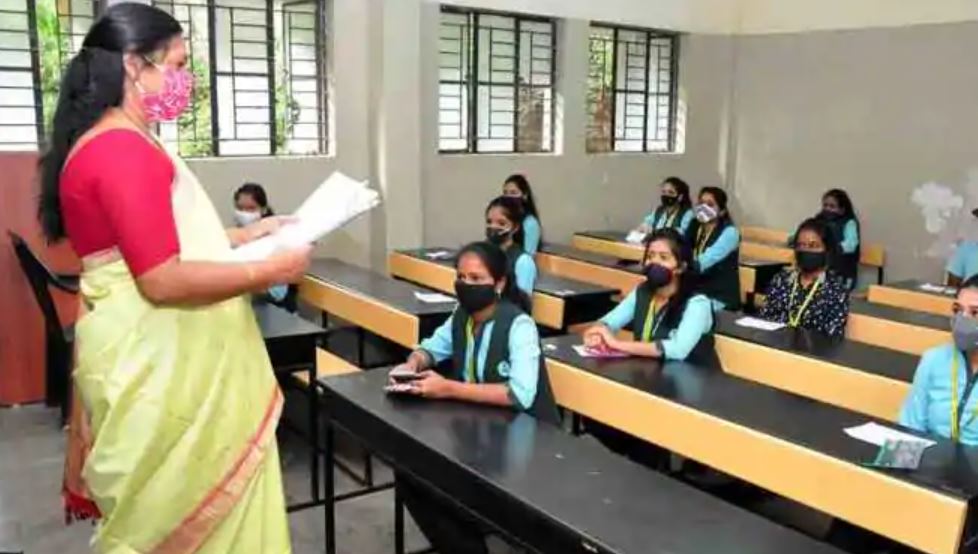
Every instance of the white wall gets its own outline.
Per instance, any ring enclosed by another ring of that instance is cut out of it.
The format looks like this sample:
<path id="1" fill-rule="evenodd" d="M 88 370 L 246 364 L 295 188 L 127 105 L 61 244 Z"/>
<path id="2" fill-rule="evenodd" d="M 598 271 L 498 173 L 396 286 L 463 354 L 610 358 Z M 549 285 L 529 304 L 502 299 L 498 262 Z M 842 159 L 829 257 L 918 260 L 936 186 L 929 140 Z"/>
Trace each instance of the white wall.
<path id="1" fill-rule="evenodd" d="M 731 29 L 742 34 L 769 33 L 790 33 L 814 30 L 851 29 L 882 27 L 895 27 L 924 24 L 956 22 L 978 20 L 978 2 L 973 0 L 747 0 L 739 0 L 740 24 Z"/>

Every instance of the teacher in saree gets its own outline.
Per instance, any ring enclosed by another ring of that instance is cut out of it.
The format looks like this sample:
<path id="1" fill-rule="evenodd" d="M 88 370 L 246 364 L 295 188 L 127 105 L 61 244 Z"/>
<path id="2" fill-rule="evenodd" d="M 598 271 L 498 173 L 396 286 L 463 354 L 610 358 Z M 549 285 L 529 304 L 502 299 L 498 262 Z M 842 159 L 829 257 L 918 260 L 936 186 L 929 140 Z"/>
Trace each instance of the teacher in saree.
<path id="1" fill-rule="evenodd" d="M 246 293 L 301 278 L 309 262 L 309 247 L 282 253 L 259 263 L 226 262 L 232 247 L 272 232 L 281 222 L 270 218 L 242 229 L 225 230 L 208 196 L 180 158 L 165 151 L 152 132 L 155 122 L 177 119 L 187 107 L 193 86 L 181 25 L 167 13 L 144 4 L 125 3 L 110 7 L 88 32 L 81 49 L 68 65 L 60 92 L 48 151 L 42 156 L 40 218 L 49 240 L 69 239 L 82 261 L 81 290 L 84 311 L 76 326 L 76 364 L 73 374 L 74 394 L 65 473 L 65 503 L 70 515 L 100 518 L 91 545 L 99 553 L 287 553 L 290 546 L 275 431 L 283 401 Z"/>

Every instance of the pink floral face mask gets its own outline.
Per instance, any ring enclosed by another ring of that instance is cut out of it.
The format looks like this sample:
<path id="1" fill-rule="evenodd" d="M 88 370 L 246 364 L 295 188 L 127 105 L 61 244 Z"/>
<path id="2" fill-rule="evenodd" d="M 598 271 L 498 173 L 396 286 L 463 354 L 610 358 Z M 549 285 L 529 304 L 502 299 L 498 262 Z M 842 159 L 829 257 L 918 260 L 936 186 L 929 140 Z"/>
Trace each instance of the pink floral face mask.
<path id="1" fill-rule="evenodd" d="M 137 81 L 136 86 L 140 93 L 145 116 L 149 122 L 170 121 L 175 120 L 186 110 L 191 98 L 194 80 L 191 72 L 185 68 L 176 68 L 153 64 L 163 75 L 163 83 L 159 91 L 154 93 L 145 91 Z"/>

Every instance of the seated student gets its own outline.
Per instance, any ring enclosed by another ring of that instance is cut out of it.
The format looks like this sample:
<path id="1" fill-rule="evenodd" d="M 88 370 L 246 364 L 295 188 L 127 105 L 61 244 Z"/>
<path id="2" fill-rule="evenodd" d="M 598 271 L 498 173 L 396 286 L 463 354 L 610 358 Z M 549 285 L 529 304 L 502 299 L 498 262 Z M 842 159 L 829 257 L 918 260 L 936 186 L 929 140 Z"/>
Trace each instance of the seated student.
<path id="1" fill-rule="evenodd" d="M 973 240 L 964 240 L 959 243 L 956 248 L 946 267 L 947 277 L 947 285 L 955 287 L 960 286 L 962 282 L 966 281 L 971 277 L 978 274 L 978 241 Z M 974 209 L 971 214 L 978 219 L 978 209 Z"/>
<path id="2" fill-rule="evenodd" d="M 486 221 L 486 237 L 487 241 L 501 248 L 506 254 L 509 264 L 509 269 L 515 277 L 515 285 L 528 296 L 532 296 L 537 274 L 537 270 L 534 258 L 525 252 L 522 246 L 524 238 L 521 223 L 523 216 L 523 209 L 521 201 L 512 197 L 500 196 L 490 202 L 486 209 L 485 215 Z"/>
<path id="3" fill-rule="evenodd" d="M 692 260 L 691 250 L 680 234 L 674 229 L 659 229 L 647 239 L 645 261 L 646 282 L 638 286 L 617 306 L 584 334 L 585 345 L 593 348 L 606 347 L 633 355 L 671 360 L 687 360 L 706 363 L 714 359 L 712 340 L 713 316 L 712 304 L 708 297 L 694 293 L 693 276 L 689 270 Z M 630 324 L 634 340 L 619 340 L 616 333 Z"/>
<path id="4" fill-rule="evenodd" d="M 831 189 L 822 196 L 822 210 L 813 218 L 827 225 L 840 251 L 831 264 L 831 269 L 845 280 L 849 290 L 854 289 L 858 281 L 858 272 L 860 257 L 860 225 L 852 202 L 846 191 L 839 189 Z M 795 234 L 789 238 L 789 245 L 793 245 Z"/>
<path id="5" fill-rule="evenodd" d="M 690 196 L 690 189 L 687 183 L 678 177 L 668 177 L 661 184 L 660 206 L 647 216 L 637 230 L 645 235 L 659 229 L 666 228 L 677 229 L 681 234 L 685 234 L 694 216 Z"/>
<path id="6" fill-rule="evenodd" d="M 739 252 L 740 234 L 733 222 L 727 207 L 728 200 L 725 191 L 716 187 L 704 187 L 700 191 L 695 211 L 696 219 L 690 226 L 687 239 L 692 246 L 694 259 L 693 268 L 698 275 L 699 291 L 712 299 L 716 309 L 740 310 Z"/>
<path id="7" fill-rule="evenodd" d="M 899 421 L 902 425 L 927 433 L 951 439 L 969 445 L 978 445 L 978 395 L 974 389 L 978 379 L 978 275 L 965 280 L 959 289 L 953 308 L 952 331 L 953 341 L 926 351 L 921 358 L 915 374 L 911 391 L 900 412 Z"/>
<path id="8" fill-rule="evenodd" d="M 430 399 L 452 399 L 526 412 L 542 421 L 558 425 L 559 417 L 545 368 L 536 325 L 528 313 L 528 300 L 513 284 L 506 255 L 499 248 L 487 243 L 474 243 L 462 248 L 457 260 L 458 280 L 454 283 L 459 304 L 455 313 L 414 351 L 403 365 L 394 370 L 418 373 L 418 380 L 409 381 L 408 394 Z M 398 492 L 418 525 L 438 552 L 463 554 L 487 552 L 480 525 L 409 476 L 398 474 L 397 479 Z M 431 369 L 440 363 L 451 360 L 451 371 L 445 376 Z"/>
<path id="9" fill-rule="evenodd" d="M 239 227 L 245 227 L 262 219 L 274 216 L 274 212 L 268 203 L 267 194 L 261 185 L 254 183 L 245 183 L 234 192 L 235 211 L 234 216 L 234 222 Z M 271 286 L 264 294 L 256 295 L 257 299 L 269 302 L 294 312 L 296 311 L 296 289 L 284 284 Z"/>
<path id="10" fill-rule="evenodd" d="M 527 179 L 522 174 L 514 174 L 507 178 L 503 186 L 503 195 L 521 200 L 523 204 L 524 218 L 521 223 L 523 232 L 523 250 L 533 257 L 539 249 L 542 238 L 542 230 L 537 207 L 535 203 L 533 192 Z"/>
<path id="11" fill-rule="evenodd" d="M 791 327 L 815 330 L 833 337 L 842 337 L 847 323 L 849 299 L 845 280 L 831 269 L 831 262 L 838 250 L 834 237 L 824 222 L 813 218 L 802 223 L 796 232 L 794 244 L 797 269 L 787 269 L 775 276 L 765 293 L 766 301 L 760 312 L 760 318 L 785 324 Z"/>

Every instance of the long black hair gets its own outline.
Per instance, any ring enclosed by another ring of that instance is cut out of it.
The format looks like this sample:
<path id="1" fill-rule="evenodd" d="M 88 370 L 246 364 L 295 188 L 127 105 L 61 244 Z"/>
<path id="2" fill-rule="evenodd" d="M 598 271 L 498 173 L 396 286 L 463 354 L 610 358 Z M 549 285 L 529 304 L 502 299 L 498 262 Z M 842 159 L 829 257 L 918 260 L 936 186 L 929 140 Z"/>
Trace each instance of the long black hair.
<path id="1" fill-rule="evenodd" d="M 510 220 L 518 229 L 514 235 L 514 242 L 522 248 L 524 244 L 524 235 L 523 222 L 525 215 L 522 202 L 518 199 L 512 197 L 500 196 L 491 201 L 488 205 L 485 211 L 485 215 L 488 216 L 489 211 L 497 207 L 502 210 L 506 218 Z"/>
<path id="2" fill-rule="evenodd" d="M 529 297 L 517 287 L 515 275 L 511 272 L 507 256 L 501 248 L 485 241 L 471 243 L 463 247 L 459 252 L 456 259 L 456 269 L 459 262 L 465 254 L 471 253 L 479 257 L 496 283 L 505 278 L 506 282 L 500 295 L 501 299 L 507 300 L 514 304 L 527 314 L 531 313 L 531 303 Z"/>
<path id="3" fill-rule="evenodd" d="M 672 254 L 677 261 L 677 266 L 683 266 L 684 271 L 680 274 L 677 291 L 667 305 L 667 312 L 664 317 L 666 325 L 672 328 L 677 327 L 681 321 L 686 305 L 691 297 L 696 293 L 697 278 L 693 265 L 694 258 L 691 246 L 684 236 L 678 230 L 671 228 L 661 228 L 650 234 L 645 241 L 645 252 L 643 258 L 643 266 L 647 265 L 651 243 L 659 241 L 666 241 Z"/>
<path id="4" fill-rule="evenodd" d="M 818 235 L 825 246 L 827 267 L 835 267 L 833 265 L 841 253 L 839 241 L 828 225 L 822 220 L 818 218 L 809 218 L 802 222 L 798 227 L 793 236 L 793 247 L 797 249 L 797 242 L 801 232 L 806 230 L 811 231 Z"/>
<path id="5" fill-rule="evenodd" d="M 723 211 L 723 214 L 718 215 L 718 221 L 724 226 L 733 224 L 733 219 L 728 209 L 728 197 L 725 191 L 718 187 L 707 186 L 701 188 L 699 192 L 699 198 L 702 199 L 703 194 L 710 194 L 716 202 L 719 209 Z"/>
<path id="6" fill-rule="evenodd" d="M 110 108 L 120 106 L 123 99 L 125 72 L 123 56 L 129 52 L 146 57 L 167 46 L 169 41 L 183 33 L 182 27 L 172 16 L 157 8 L 138 3 L 120 3 L 109 8 L 93 25 L 86 36 L 81 49 L 68 64 L 63 77 L 47 150 L 40 160 L 40 186 L 39 218 L 47 240 L 54 242 L 66 236 L 60 206 L 59 184 L 61 172 L 69 153 L 79 138 L 94 126 Z"/>
<path id="7" fill-rule="evenodd" d="M 692 202 L 690 196 L 690 186 L 682 179 L 675 176 L 670 176 L 663 180 L 661 187 L 667 184 L 672 185 L 680 196 L 680 200 L 677 205 L 678 205 L 680 213 L 682 213 L 692 208 Z"/>
<path id="8" fill-rule="evenodd" d="M 836 188 L 826 191 L 822 196 L 823 202 L 826 197 L 832 197 L 844 212 L 840 219 L 846 223 L 850 220 L 855 222 L 858 234 L 860 231 L 860 223 L 854 205 L 846 191 Z M 839 237 L 840 241 L 843 238 Z"/>
<path id="9" fill-rule="evenodd" d="M 535 216 L 539 221 L 540 217 L 531 186 L 525 176 L 521 174 L 512 174 L 504 182 L 504 186 L 511 183 L 519 189 L 523 195 L 524 201 L 525 214 Z"/>
<path id="10" fill-rule="evenodd" d="M 252 197 L 261 209 L 261 214 L 262 218 L 269 217 L 274 215 L 274 211 L 269 204 L 265 189 L 259 184 L 250 182 L 244 184 L 235 191 L 234 196 L 235 203 L 241 195 L 248 195 Z"/>

